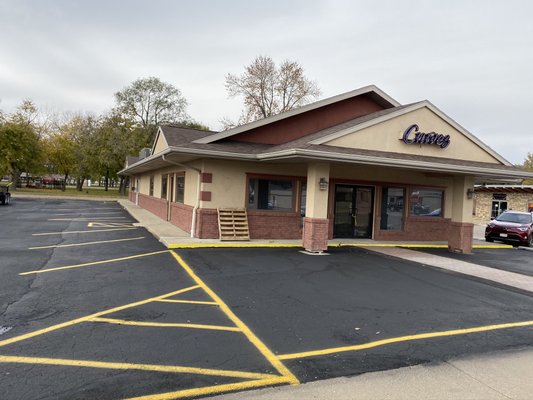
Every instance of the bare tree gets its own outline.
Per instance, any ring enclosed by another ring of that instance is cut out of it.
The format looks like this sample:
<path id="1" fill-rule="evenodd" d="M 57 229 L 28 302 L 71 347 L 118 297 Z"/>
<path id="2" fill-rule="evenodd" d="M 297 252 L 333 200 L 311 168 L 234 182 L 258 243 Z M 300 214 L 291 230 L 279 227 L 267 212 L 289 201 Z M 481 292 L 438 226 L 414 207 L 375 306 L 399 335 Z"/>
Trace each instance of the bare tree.
<path id="1" fill-rule="evenodd" d="M 259 56 L 253 60 L 251 64 L 245 67 L 245 71 L 242 75 L 226 74 L 226 89 L 230 97 L 242 96 L 244 101 L 244 109 L 238 123 L 245 123 L 274 115 L 305 105 L 320 95 L 320 91 L 315 82 L 305 77 L 303 68 L 298 62 L 286 60 L 282 62 L 278 68 L 271 57 Z M 231 126 L 231 122 L 225 119 L 224 126 Z"/>

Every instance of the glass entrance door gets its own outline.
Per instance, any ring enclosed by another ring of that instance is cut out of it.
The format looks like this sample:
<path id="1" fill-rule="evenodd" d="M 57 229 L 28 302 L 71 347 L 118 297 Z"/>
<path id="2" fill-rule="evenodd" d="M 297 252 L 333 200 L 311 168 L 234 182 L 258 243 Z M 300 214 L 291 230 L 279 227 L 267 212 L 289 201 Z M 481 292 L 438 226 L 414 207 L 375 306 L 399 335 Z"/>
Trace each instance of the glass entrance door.
<path id="1" fill-rule="evenodd" d="M 368 187 L 348 185 L 336 185 L 335 192 L 334 233 L 334 237 L 341 238 L 370 238 L 372 235 L 373 211 L 373 198 L 374 191 L 372 187 Z"/>

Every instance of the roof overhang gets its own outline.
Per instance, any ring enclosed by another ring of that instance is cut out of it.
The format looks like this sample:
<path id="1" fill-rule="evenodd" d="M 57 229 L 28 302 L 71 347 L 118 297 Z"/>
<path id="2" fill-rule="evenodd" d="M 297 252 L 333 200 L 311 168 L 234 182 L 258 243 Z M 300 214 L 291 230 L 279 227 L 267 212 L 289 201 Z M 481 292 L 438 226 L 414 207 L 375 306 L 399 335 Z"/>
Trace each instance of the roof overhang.
<path id="1" fill-rule="evenodd" d="M 172 147 L 148 157 L 120 171 L 120 175 L 135 175 L 170 166 L 176 163 L 186 163 L 200 158 L 221 159 L 240 161 L 265 162 L 298 162 L 321 161 L 406 169 L 437 173 L 468 175 L 474 176 L 480 180 L 512 180 L 533 179 L 533 173 L 519 169 L 509 169 L 509 167 L 490 164 L 486 166 L 448 162 L 447 159 L 437 160 L 406 159 L 395 157 L 387 157 L 386 154 L 378 156 L 374 155 L 354 154 L 331 151 L 324 151 L 312 149 L 291 149 L 274 152 L 257 154 L 239 153 L 202 149 Z"/>

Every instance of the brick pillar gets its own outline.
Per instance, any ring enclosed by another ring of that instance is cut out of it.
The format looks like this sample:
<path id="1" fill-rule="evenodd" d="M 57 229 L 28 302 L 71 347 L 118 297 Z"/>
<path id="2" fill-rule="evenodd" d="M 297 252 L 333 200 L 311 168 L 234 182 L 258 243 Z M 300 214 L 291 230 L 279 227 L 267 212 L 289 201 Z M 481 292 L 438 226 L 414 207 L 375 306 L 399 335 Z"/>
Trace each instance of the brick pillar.
<path id="1" fill-rule="evenodd" d="M 448 247 L 449 251 L 468 254 L 472 252 L 473 233 L 473 229 L 474 225 L 470 223 L 451 222 L 449 234 Z"/>
<path id="2" fill-rule="evenodd" d="M 303 238 L 303 246 L 305 250 L 312 252 L 319 252 L 327 250 L 328 246 L 328 240 L 329 220 L 320 218 L 314 218 L 304 217 Z"/>

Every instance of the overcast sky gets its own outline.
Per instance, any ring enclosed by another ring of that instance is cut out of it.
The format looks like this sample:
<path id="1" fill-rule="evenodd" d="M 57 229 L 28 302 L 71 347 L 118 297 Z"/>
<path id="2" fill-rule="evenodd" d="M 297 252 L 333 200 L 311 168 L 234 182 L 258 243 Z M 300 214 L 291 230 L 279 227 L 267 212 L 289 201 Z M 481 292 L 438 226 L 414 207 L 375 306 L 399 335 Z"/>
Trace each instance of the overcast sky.
<path id="1" fill-rule="evenodd" d="M 154 76 L 179 88 L 189 103 L 187 112 L 195 119 L 218 131 L 222 117 L 238 118 L 241 108 L 240 100 L 227 98 L 223 79 L 227 72 L 238 74 L 258 55 L 269 55 L 277 62 L 288 59 L 300 62 L 309 78 L 316 81 L 324 99 L 373 83 L 402 104 L 427 99 L 511 162 L 521 164 L 528 152 L 533 152 L 533 0 L 469 1 L 459 0 L 395 1 L 271 0 L 265 1 L 141 0 L 0 0 L 0 109 L 10 113 L 25 98 L 31 99 L 41 108 L 58 112 L 65 111 L 103 112 L 114 106 L 113 94 L 138 78 Z"/>

